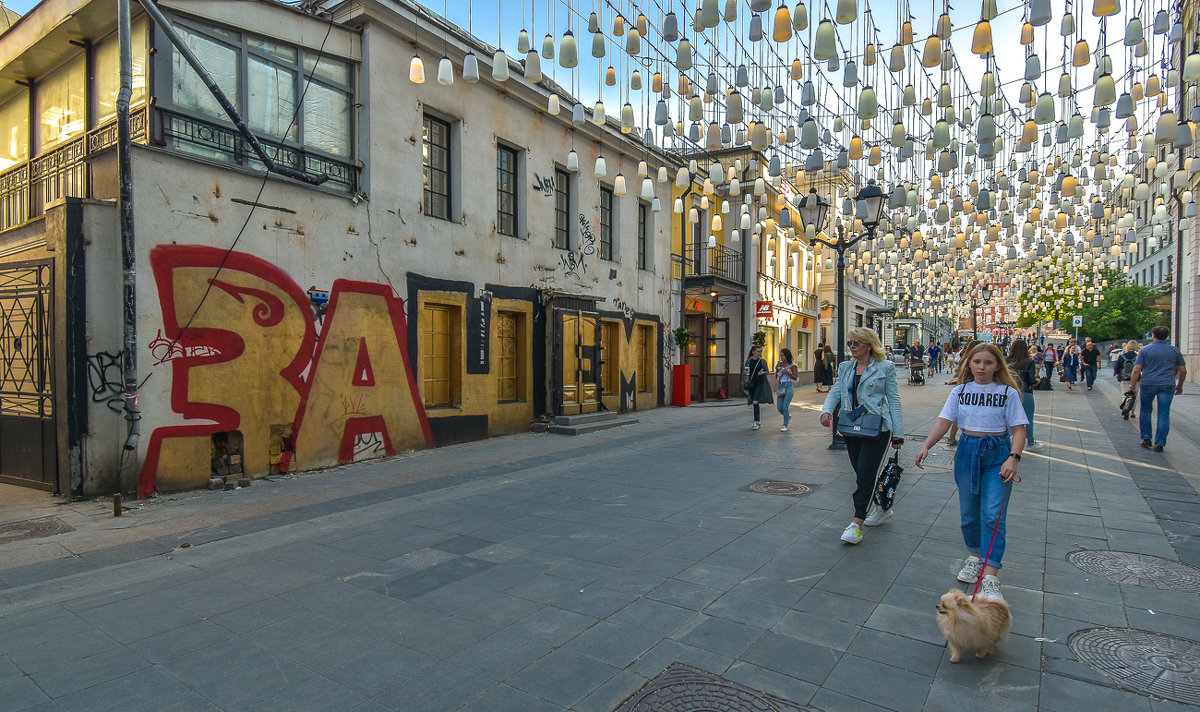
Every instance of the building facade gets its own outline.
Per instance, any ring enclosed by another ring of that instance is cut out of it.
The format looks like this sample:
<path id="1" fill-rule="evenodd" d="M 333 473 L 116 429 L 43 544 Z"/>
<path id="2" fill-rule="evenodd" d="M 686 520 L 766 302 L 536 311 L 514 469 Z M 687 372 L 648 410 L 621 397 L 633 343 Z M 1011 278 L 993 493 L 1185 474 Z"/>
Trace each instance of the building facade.
<path id="1" fill-rule="evenodd" d="M 18 339 L 0 339 L 0 359 L 9 367 L 0 383 L 0 472 L 7 481 L 91 495 L 136 487 L 139 495 L 208 485 L 213 478 L 238 478 L 326 466 L 524 430 L 536 419 L 597 410 L 632 411 L 664 403 L 671 303 L 668 185 L 659 181 L 660 168 L 676 164 L 610 120 L 598 122 L 551 80 L 526 81 L 519 63 L 502 58 L 501 79 L 493 75 L 493 49 L 423 9 L 401 2 L 341 3 L 318 15 L 266 0 L 161 3 L 171 26 L 202 61 L 272 161 L 291 170 L 298 180 L 271 174 L 159 23 L 135 14 L 132 160 L 140 435 L 132 439 L 123 416 L 121 253 L 114 98 L 117 82 L 114 4 L 97 0 L 47 0 L 0 37 L 0 120 L 11 141 L 0 180 L 0 307 Z M 451 82 L 434 81 L 436 58 L 445 55 L 452 67 Z M 479 78 L 462 69 L 478 63 Z"/>

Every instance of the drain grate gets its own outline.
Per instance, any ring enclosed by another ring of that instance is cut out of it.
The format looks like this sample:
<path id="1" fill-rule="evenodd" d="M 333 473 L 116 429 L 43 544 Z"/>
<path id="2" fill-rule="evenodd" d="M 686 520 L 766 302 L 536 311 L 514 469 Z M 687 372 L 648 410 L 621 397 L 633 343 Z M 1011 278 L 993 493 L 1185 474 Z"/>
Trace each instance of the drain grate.
<path id="1" fill-rule="evenodd" d="M 76 531 L 73 527 L 56 517 L 52 516 L 9 523 L 0 525 L 0 543 L 4 543 L 34 538 L 45 537 L 67 532 Z"/>
<path id="2" fill-rule="evenodd" d="M 724 712 L 812 712 L 810 708 L 802 707 L 793 703 L 726 680 L 718 676 L 675 662 L 655 678 L 651 680 L 618 708 L 615 712 L 703 712 L 717 710 Z"/>
<path id="3" fill-rule="evenodd" d="M 748 491 L 766 494 L 788 496 L 803 496 L 813 492 L 813 486 L 800 483 L 762 479 L 751 483 L 742 489 Z"/>
<path id="4" fill-rule="evenodd" d="M 1079 660 L 1111 677 L 1122 687 L 1148 695 L 1189 705 L 1200 705 L 1200 643 L 1168 635 L 1133 629 L 1096 628 L 1077 631 L 1071 635 L 1068 645 Z"/>
<path id="5" fill-rule="evenodd" d="M 1200 593 L 1200 569 L 1164 558 L 1131 552 L 1083 550 L 1067 554 L 1067 560 L 1084 571 L 1102 576 L 1118 583 L 1165 589 Z"/>

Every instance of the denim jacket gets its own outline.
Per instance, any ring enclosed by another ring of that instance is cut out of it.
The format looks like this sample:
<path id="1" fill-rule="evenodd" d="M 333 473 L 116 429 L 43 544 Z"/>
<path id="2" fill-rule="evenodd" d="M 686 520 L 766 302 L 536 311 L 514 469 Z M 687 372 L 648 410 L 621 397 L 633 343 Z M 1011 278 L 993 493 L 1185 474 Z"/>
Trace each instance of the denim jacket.
<path id="1" fill-rule="evenodd" d="M 858 404 L 865 406 L 869 412 L 882 416 L 885 428 L 896 438 L 904 437 L 901 406 L 895 364 L 889 361 L 872 360 L 861 377 L 858 390 Z M 823 413 L 832 414 L 840 399 L 842 410 L 850 410 L 853 406 L 850 390 L 857 361 L 851 359 L 840 364 L 834 385 L 829 392 L 822 409 Z"/>

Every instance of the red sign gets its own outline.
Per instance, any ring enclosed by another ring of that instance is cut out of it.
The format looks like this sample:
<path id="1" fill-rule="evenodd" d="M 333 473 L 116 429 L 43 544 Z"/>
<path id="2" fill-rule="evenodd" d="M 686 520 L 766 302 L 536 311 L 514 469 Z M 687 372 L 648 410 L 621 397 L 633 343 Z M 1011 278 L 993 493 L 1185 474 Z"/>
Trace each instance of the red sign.
<path id="1" fill-rule="evenodd" d="M 773 318 L 774 314 L 773 309 L 773 301 L 758 301 L 756 304 L 756 316 L 759 318 Z"/>
<path id="2" fill-rule="evenodd" d="M 809 328 L 809 319 L 810 318 L 806 317 L 803 319 L 803 323 L 802 328 L 806 328 L 805 329 Z"/>

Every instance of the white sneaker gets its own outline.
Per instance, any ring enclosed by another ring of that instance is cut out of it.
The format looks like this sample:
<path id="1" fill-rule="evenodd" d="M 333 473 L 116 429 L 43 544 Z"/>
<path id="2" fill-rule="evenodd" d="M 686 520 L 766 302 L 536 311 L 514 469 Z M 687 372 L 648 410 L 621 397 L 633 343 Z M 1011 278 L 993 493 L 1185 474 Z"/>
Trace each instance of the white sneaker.
<path id="1" fill-rule="evenodd" d="M 780 427 L 780 431 L 782 432 L 786 432 L 788 431 L 788 427 L 785 425 L 784 425 Z"/>
<path id="2" fill-rule="evenodd" d="M 1001 593 L 998 579 L 993 575 L 985 575 L 980 586 L 977 597 L 997 601 L 1001 603 L 1006 603 Z"/>
<path id="3" fill-rule="evenodd" d="M 752 430 L 756 430 L 760 429 L 760 423 L 755 421 L 752 425 Z"/>
<path id="4" fill-rule="evenodd" d="M 862 532 L 860 526 L 852 522 L 852 523 L 847 526 L 841 536 L 841 541 L 851 544 L 856 544 L 861 542 L 862 538 Z"/>
<path id="5" fill-rule="evenodd" d="M 873 527 L 880 525 L 889 519 L 892 515 L 892 509 L 884 510 L 878 507 L 877 507 L 864 519 L 864 525 Z"/>
<path id="6" fill-rule="evenodd" d="M 1044 448 L 1045 444 L 1041 442 L 1034 442 L 1027 445 L 1025 449 L 1032 451 L 1036 451 L 1040 450 Z"/>
<path id="7" fill-rule="evenodd" d="M 974 583 L 978 580 L 983 568 L 982 563 L 979 557 L 972 555 L 967 558 L 965 563 L 957 576 L 958 580 L 965 583 Z"/>

